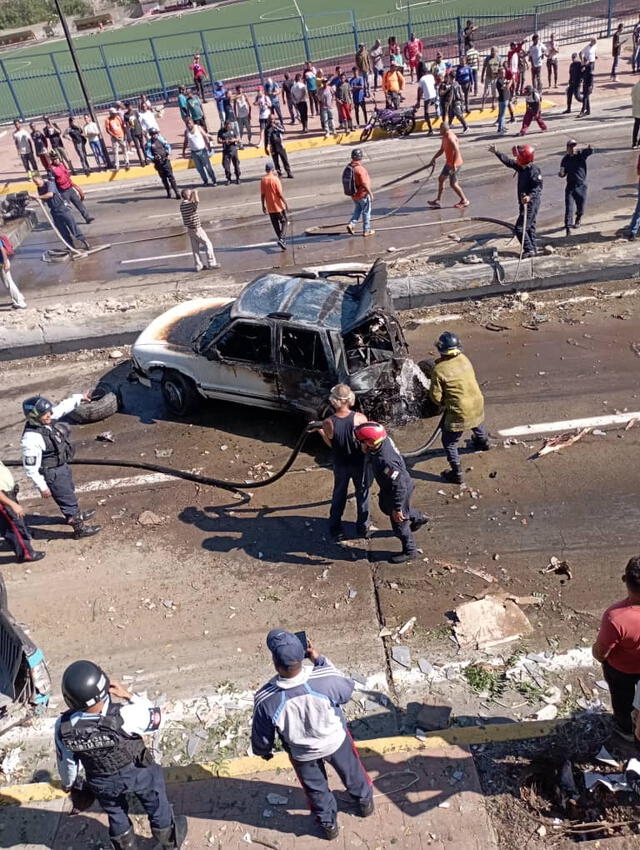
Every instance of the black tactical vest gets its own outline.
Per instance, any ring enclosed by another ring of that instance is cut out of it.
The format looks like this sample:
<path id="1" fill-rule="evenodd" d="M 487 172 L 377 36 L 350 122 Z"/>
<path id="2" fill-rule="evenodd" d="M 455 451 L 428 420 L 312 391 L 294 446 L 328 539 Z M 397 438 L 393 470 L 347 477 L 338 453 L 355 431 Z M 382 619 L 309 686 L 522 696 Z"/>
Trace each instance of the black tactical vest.
<path id="1" fill-rule="evenodd" d="M 76 711 L 72 709 L 62 715 L 60 730 L 62 741 L 66 747 L 78 757 L 85 771 L 87 778 L 112 775 L 122 768 L 132 764 L 139 766 L 150 764 L 152 760 L 141 737 L 137 735 L 129 735 L 122 730 L 122 719 L 119 704 L 110 703 L 105 715 L 96 720 L 82 717 L 73 726 L 69 720 Z"/>
<path id="2" fill-rule="evenodd" d="M 41 469 L 48 469 L 61 466 L 73 459 L 75 452 L 75 448 L 69 439 L 67 426 L 52 422 L 49 426 L 27 422 L 24 431 L 35 430 L 42 436 L 45 446 L 42 456 Z"/>

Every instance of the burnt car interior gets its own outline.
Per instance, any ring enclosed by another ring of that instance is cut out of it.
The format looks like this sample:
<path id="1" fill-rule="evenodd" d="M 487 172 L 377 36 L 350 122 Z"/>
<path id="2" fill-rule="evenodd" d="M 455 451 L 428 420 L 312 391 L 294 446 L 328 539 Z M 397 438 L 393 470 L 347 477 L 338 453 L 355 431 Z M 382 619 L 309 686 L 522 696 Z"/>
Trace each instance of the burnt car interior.
<path id="1" fill-rule="evenodd" d="M 320 333 L 316 331 L 298 328 L 283 327 L 280 349 L 280 362 L 285 366 L 322 372 L 330 370 Z"/>
<path id="2" fill-rule="evenodd" d="M 271 326 L 249 322 L 239 321 L 234 323 L 227 333 L 217 342 L 215 349 L 221 358 L 261 364 L 269 363 L 272 359 L 271 350 Z"/>
<path id="3" fill-rule="evenodd" d="M 352 373 L 363 367 L 390 359 L 394 354 L 394 346 L 386 322 L 382 316 L 375 316 L 343 336 L 347 358 L 348 370 Z"/>

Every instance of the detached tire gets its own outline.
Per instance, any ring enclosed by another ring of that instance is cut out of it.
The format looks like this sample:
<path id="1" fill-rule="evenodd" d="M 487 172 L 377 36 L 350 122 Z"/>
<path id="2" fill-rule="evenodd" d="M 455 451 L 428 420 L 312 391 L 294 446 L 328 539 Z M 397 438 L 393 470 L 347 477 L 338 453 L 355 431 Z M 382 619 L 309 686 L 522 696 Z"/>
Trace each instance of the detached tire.
<path id="1" fill-rule="evenodd" d="M 164 370 L 161 382 L 161 388 L 163 397 L 167 406 L 171 412 L 180 417 L 185 417 L 194 410 L 200 397 L 194 382 L 189 378 L 174 370 Z"/>
<path id="2" fill-rule="evenodd" d="M 119 408 L 119 400 L 117 394 L 111 390 L 109 386 L 99 383 L 91 394 L 91 400 L 81 402 L 81 404 L 67 415 L 66 419 L 75 424 L 88 424 L 101 421 L 109 417 L 118 412 Z"/>

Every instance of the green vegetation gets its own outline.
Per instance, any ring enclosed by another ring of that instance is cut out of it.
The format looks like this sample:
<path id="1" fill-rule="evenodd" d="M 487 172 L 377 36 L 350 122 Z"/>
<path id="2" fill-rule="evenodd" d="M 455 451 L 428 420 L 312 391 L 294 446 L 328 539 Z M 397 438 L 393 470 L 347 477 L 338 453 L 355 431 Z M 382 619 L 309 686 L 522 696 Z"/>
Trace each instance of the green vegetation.
<path id="1" fill-rule="evenodd" d="M 38 23 L 43 23 L 49 21 L 57 21 L 57 16 L 52 3 L 47 0 L 11 0 L 0 5 L 0 30 L 25 27 Z M 90 13 L 90 7 L 85 0 L 62 0 L 62 7 L 65 14 L 71 16 L 85 15 Z"/>
<path id="2" fill-rule="evenodd" d="M 504 692 L 506 685 L 506 679 L 504 670 L 493 669 L 481 664 L 471 664 L 464 669 L 463 674 L 471 689 L 480 694 L 486 694 L 491 699 L 498 697 Z"/>

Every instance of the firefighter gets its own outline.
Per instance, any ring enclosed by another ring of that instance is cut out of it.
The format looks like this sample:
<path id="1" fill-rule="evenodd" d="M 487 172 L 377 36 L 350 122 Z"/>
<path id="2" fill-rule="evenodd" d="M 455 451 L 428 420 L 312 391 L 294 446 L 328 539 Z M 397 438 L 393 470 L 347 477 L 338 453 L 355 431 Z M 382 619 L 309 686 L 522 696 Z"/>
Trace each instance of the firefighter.
<path id="1" fill-rule="evenodd" d="M 429 521 L 424 514 L 411 508 L 410 501 L 414 486 L 402 456 L 382 425 L 375 422 L 366 422 L 355 427 L 354 436 L 361 444 L 364 452 L 368 455 L 371 471 L 380 487 L 379 498 L 379 509 L 390 518 L 393 533 L 402 542 L 402 551 L 389 559 L 391 563 L 399 564 L 414 560 L 418 552 L 413 533 Z"/>
<path id="2" fill-rule="evenodd" d="M 86 521 L 95 515 L 95 510 L 81 511 L 78 504 L 72 474 L 68 464 L 75 454 L 75 449 L 69 439 L 69 427 L 58 420 L 74 409 L 84 400 L 90 400 L 88 395 L 75 394 L 56 405 L 42 396 L 30 397 L 23 402 L 23 411 L 26 421 L 21 442 L 22 459 L 25 471 L 44 498 L 53 498 L 63 514 L 68 524 L 72 526 L 74 539 L 92 536 L 101 530 L 99 525 L 87 525 Z"/>
<path id="3" fill-rule="evenodd" d="M 495 145 L 490 145 L 488 149 L 505 165 L 518 173 L 517 192 L 519 207 L 519 215 L 514 227 L 515 234 L 523 246 L 523 257 L 533 257 L 537 252 L 535 239 L 536 235 L 536 220 L 540 205 L 543 181 L 539 167 L 534 163 L 535 149 L 529 145 L 516 145 L 512 149 L 514 159 L 498 151 Z"/>
<path id="4" fill-rule="evenodd" d="M 158 730 L 161 720 L 161 711 L 147 699 L 130 693 L 119 683 L 110 679 L 98 665 L 90 661 L 78 660 L 67 667 L 62 678 L 62 694 L 69 709 L 57 719 L 55 729 L 55 743 L 58 769 L 64 789 L 70 793 L 75 807 L 79 808 L 77 800 L 86 789 L 95 796 L 108 817 L 110 838 L 114 850 L 134 850 L 139 846 L 128 813 L 129 808 L 127 794 L 135 794 L 148 816 L 153 836 L 163 849 L 179 850 L 187 833 L 187 821 L 183 815 L 175 816 L 168 801 L 162 768 L 153 759 L 141 736 Z M 79 766 L 83 767 L 86 779 L 84 786 L 79 777 Z M 113 698 L 125 701 L 116 703 Z"/>
<path id="5" fill-rule="evenodd" d="M 462 346 L 456 334 L 447 331 L 442 333 L 436 343 L 440 356 L 436 361 L 431 374 L 430 400 L 444 409 L 444 419 L 442 431 L 442 442 L 451 469 L 441 474 L 443 478 L 452 483 L 462 484 L 464 480 L 458 450 L 459 443 L 465 430 L 472 429 L 472 445 L 477 450 L 485 451 L 491 449 L 486 428 L 484 424 L 484 400 L 471 362 L 462 352 Z"/>

